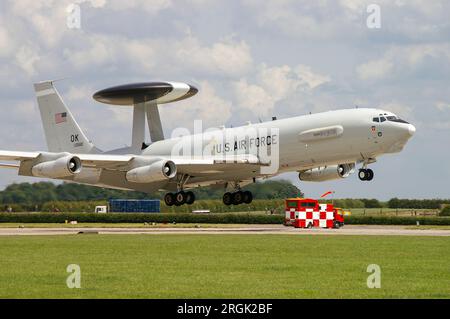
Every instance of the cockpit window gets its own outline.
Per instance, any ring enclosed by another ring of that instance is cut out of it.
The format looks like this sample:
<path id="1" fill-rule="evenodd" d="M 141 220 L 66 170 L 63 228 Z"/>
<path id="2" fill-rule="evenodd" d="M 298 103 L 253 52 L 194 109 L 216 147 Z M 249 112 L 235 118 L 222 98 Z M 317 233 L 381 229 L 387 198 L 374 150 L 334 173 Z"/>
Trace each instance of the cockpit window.
<path id="1" fill-rule="evenodd" d="M 381 114 L 380 113 L 379 117 L 373 117 L 373 122 L 378 122 L 376 123 L 382 122 L 389 121 L 393 122 L 409 124 L 407 121 L 401 119 L 394 115 L 389 115 L 385 116 Z"/>
<path id="2" fill-rule="evenodd" d="M 387 120 L 394 122 L 401 123 L 410 124 L 406 121 L 401 119 L 396 117 L 397 116 L 389 116 L 388 115 Z"/>

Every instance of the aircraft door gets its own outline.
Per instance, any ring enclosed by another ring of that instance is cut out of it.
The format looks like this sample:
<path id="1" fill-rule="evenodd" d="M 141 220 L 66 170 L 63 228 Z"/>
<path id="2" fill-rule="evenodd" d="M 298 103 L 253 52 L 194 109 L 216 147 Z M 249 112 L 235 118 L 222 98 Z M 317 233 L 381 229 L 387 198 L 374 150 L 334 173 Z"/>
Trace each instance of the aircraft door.
<path id="1" fill-rule="evenodd" d="M 383 136 L 383 124 L 386 120 L 387 119 L 383 116 L 378 116 L 380 117 L 374 117 L 372 123 L 369 134 L 369 141 L 372 143 L 381 147 L 381 143 Z"/>

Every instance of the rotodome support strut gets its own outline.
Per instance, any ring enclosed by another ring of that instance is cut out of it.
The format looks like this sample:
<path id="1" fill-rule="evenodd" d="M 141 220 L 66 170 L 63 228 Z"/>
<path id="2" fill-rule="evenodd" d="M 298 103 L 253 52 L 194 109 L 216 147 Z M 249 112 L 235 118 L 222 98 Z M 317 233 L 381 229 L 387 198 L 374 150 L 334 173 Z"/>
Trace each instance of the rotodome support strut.
<path id="1" fill-rule="evenodd" d="M 145 140 L 145 117 L 147 120 L 151 141 L 156 142 L 164 139 L 163 130 L 159 113 L 158 105 L 177 101 L 185 99 L 195 95 L 198 91 L 196 88 L 188 84 L 179 82 L 147 82 L 143 83 L 136 83 L 123 85 L 112 87 L 96 92 L 92 97 L 99 102 L 116 105 L 133 105 L 133 114 L 132 137 L 131 146 L 133 150 L 141 150 L 146 147 Z"/>

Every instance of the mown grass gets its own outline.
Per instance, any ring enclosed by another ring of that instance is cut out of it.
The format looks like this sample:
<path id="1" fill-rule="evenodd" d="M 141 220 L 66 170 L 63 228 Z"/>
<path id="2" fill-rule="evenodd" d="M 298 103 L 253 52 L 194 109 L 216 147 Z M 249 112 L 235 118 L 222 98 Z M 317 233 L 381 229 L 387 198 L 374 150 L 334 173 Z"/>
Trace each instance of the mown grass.
<path id="1" fill-rule="evenodd" d="M 406 209 L 384 208 L 350 208 L 346 210 L 351 212 L 352 215 L 357 216 L 363 215 L 370 216 L 407 216 L 405 217 L 412 216 L 434 216 L 438 215 L 439 211 L 435 209 Z"/>
<path id="2" fill-rule="evenodd" d="M 225 224 L 203 223 L 153 223 L 106 223 L 102 223 L 79 223 L 75 224 L 65 223 L 0 223 L 0 228 L 194 228 L 198 227 L 205 228 L 234 228 L 249 227 L 249 224 Z M 270 227 L 276 227 L 280 224 L 271 224 L 267 225 L 261 224 L 251 224 L 252 227 L 260 226 L 265 228 Z"/>
<path id="3" fill-rule="evenodd" d="M 0 237 L 0 298 L 241 298 L 450 298 L 450 239 L 443 237 L 345 236 L 229 235 L 87 235 Z M 78 264 L 81 268 L 81 289 L 70 289 L 66 287 L 66 267 L 70 264 Z M 381 289 L 367 289 L 368 264 L 378 264 L 381 268 Z"/>

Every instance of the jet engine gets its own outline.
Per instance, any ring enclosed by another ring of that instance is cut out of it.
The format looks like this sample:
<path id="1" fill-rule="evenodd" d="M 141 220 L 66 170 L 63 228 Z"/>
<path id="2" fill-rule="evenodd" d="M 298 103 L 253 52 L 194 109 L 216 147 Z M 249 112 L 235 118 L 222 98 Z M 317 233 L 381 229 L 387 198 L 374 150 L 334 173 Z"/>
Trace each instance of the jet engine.
<path id="1" fill-rule="evenodd" d="M 61 157 L 55 160 L 42 162 L 33 166 L 31 170 L 33 176 L 50 178 L 59 178 L 71 176 L 80 173 L 82 166 L 81 161 L 78 157 L 70 155 L 66 155 L 68 156 Z"/>
<path id="2" fill-rule="evenodd" d="M 355 171 L 355 163 L 350 163 L 348 164 L 332 165 L 330 166 L 320 167 L 312 169 L 299 173 L 299 179 L 303 181 L 310 181 L 317 182 L 330 180 L 342 178 L 346 178 Z"/>
<path id="3" fill-rule="evenodd" d="M 147 183 L 166 180 L 172 178 L 176 176 L 177 171 L 175 163 L 169 160 L 160 160 L 151 164 L 135 168 L 130 170 L 126 173 L 126 177 L 127 181 L 137 183 Z"/>

